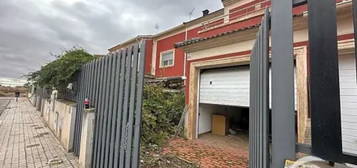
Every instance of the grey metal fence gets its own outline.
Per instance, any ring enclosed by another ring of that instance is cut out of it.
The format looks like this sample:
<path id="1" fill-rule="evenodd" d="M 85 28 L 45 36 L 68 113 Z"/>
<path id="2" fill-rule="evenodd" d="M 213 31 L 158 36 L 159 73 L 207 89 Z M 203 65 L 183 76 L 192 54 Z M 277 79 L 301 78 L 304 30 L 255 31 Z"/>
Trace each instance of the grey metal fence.
<path id="1" fill-rule="evenodd" d="M 78 81 L 79 77 L 77 76 L 81 73 L 77 73 L 75 77 L 75 79 L 76 80 L 72 81 L 72 87 L 71 89 L 67 88 L 62 89 L 58 90 L 58 93 L 57 98 L 59 99 L 63 99 L 71 101 L 76 101 L 77 99 Z"/>
<path id="2" fill-rule="evenodd" d="M 82 69 L 79 76 L 77 100 L 78 104 L 75 130 L 74 149 L 75 154 L 79 155 L 82 115 L 84 108 L 83 102 L 87 97 L 95 109 L 96 117 L 93 146 L 92 167 L 96 167 L 100 168 L 105 167 L 138 167 L 139 161 L 140 134 L 141 120 L 141 113 L 144 73 L 145 45 L 145 40 L 126 49 L 110 55 L 103 57 L 85 65 Z"/>
<path id="3" fill-rule="evenodd" d="M 43 112 L 43 105 L 42 100 L 45 99 L 46 99 L 50 98 L 52 89 L 41 88 L 43 87 L 36 87 L 35 90 L 36 99 L 35 102 L 36 109 L 41 112 L 41 115 L 44 115 L 42 114 Z"/>
<path id="4" fill-rule="evenodd" d="M 250 96 L 249 137 L 250 141 L 249 145 L 249 168 L 267 168 L 270 166 L 269 143 L 269 42 L 270 20 L 270 13 L 268 9 L 265 12 L 264 19 L 260 27 L 254 47 L 252 51 L 250 67 Z"/>

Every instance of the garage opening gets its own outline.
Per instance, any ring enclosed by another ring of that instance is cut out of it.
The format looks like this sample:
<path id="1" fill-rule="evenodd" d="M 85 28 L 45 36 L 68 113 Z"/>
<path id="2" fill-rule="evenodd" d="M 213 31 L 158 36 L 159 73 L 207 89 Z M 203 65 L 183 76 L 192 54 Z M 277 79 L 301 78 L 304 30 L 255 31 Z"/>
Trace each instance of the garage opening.
<path id="1" fill-rule="evenodd" d="M 238 66 L 201 70 L 199 81 L 198 113 L 197 116 L 198 121 L 196 126 L 197 132 L 197 138 L 205 140 L 210 144 L 209 140 L 217 145 L 222 144 L 226 144 L 227 147 L 239 147 L 248 151 L 249 138 L 249 108 L 250 76 L 249 65 L 242 65 Z M 297 109 L 297 102 L 296 100 L 297 96 L 295 95 L 295 109 Z M 217 139 L 221 139 L 222 141 L 217 142 Z M 296 83 L 295 85 L 295 93 L 296 95 Z"/>
<path id="2" fill-rule="evenodd" d="M 242 150 L 248 154 L 249 138 L 249 66 L 234 66 L 236 67 L 221 68 L 205 70 L 201 70 L 199 89 L 199 106 L 197 132 L 198 139 L 207 143 L 225 148 L 231 148 L 235 150 Z"/>
<path id="3" fill-rule="evenodd" d="M 206 104 L 200 103 L 199 122 L 198 131 L 199 133 L 198 138 L 206 143 L 225 148 L 231 148 L 245 150 L 243 151 L 248 152 L 249 136 L 249 108 L 245 107 L 238 107 L 222 105 Z"/>

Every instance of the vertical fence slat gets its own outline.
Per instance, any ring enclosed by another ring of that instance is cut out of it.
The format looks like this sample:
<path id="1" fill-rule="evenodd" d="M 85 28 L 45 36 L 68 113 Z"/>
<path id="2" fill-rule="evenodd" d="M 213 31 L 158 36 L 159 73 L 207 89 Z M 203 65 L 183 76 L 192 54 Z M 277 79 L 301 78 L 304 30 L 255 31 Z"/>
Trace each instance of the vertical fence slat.
<path id="1" fill-rule="evenodd" d="M 95 143 L 97 144 L 96 149 L 96 162 L 95 166 L 96 168 L 100 168 L 100 158 L 101 152 L 100 154 L 101 143 L 101 139 L 103 131 L 102 132 L 103 114 L 103 109 L 102 111 L 104 100 L 103 102 L 104 92 L 104 87 L 105 81 L 104 77 L 105 62 L 106 57 L 103 57 L 101 60 L 100 76 L 100 80 L 99 97 L 99 101 L 97 110 L 96 110 L 98 118 L 99 118 L 98 120 L 99 122 L 97 128 L 98 126 L 98 134 L 96 138 L 97 142 Z"/>
<path id="2" fill-rule="evenodd" d="M 137 86 L 136 99 L 135 112 L 134 133 L 133 138 L 134 136 L 133 145 L 133 152 L 132 167 L 134 168 L 139 167 L 139 159 L 140 153 L 139 155 L 140 147 L 140 134 L 141 128 L 142 108 L 143 90 L 145 67 L 145 57 L 146 49 L 145 51 L 146 46 L 146 42 L 142 41 L 140 45 L 140 50 L 138 62 L 138 71 L 137 75 L 138 75 L 137 83 L 136 88 Z"/>
<path id="3" fill-rule="evenodd" d="M 94 93 L 92 101 L 92 105 L 93 105 L 95 109 L 97 105 L 97 96 L 98 80 L 98 72 L 99 72 L 97 68 L 98 68 L 98 59 L 96 59 L 94 64 L 94 70 L 95 70 L 93 79 L 94 85 L 93 91 Z M 94 122 L 93 137 L 92 154 L 91 156 L 92 160 L 91 164 L 93 168 L 94 162 L 93 164 L 94 156 L 94 152 L 93 152 L 95 148 L 94 149 L 95 143 L 95 138 L 97 135 L 97 131 L 96 127 L 97 123 L 97 118 L 96 116 Z"/>
<path id="4" fill-rule="evenodd" d="M 122 112 L 123 112 L 122 122 L 121 143 L 119 159 L 119 167 L 123 168 L 125 165 L 124 160 L 125 162 L 125 152 L 127 149 L 128 127 L 127 126 L 128 115 L 129 99 L 130 91 L 131 79 L 130 81 L 131 75 L 131 69 L 133 53 L 133 47 L 129 47 L 131 48 L 128 50 L 127 56 L 126 73 L 125 84 L 124 95 L 124 99 L 127 101 L 124 101 Z"/>
<path id="5" fill-rule="evenodd" d="M 138 44 L 135 44 L 133 48 L 133 52 L 131 72 L 131 83 L 130 87 L 129 104 L 129 112 L 128 121 L 127 126 L 128 124 L 127 143 L 127 148 L 125 155 L 125 166 L 126 168 L 130 168 L 131 164 L 131 157 L 132 151 L 127 149 L 133 149 L 132 148 L 132 136 L 133 128 L 134 116 L 135 108 L 136 88 L 137 80 L 138 52 Z"/>
<path id="6" fill-rule="evenodd" d="M 89 78 L 90 82 L 89 80 L 90 85 L 89 90 L 89 94 L 88 96 L 90 100 L 91 105 L 94 97 L 94 89 L 93 91 L 94 85 L 94 66 L 95 62 L 91 62 L 90 67 L 90 80 Z"/>
<path id="7" fill-rule="evenodd" d="M 96 112 L 98 117 L 98 121 L 99 121 L 97 126 L 95 127 L 98 127 L 98 133 L 96 139 L 96 153 L 95 151 L 96 157 L 96 162 L 95 167 L 99 168 L 100 148 L 100 139 L 102 135 L 102 129 L 101 131 L 102 125 L 103 119 L 102 119 L 103 117 L 101 108 L 103 107 L 103 101 L 104 77 L 104 71 L 105 61 L 105 57 L 101 59 L 100 66 L 100 79 L 99 96 L 99 101 L 98 106 Z"/>
<path id="8" fill-rule="evenodd" d="M 78 157 L 79 156 L 80 148 L 80 136 L 82 116 L 83 106 L 83 99 L 85 95 L 86 91 L 86 82 L 85 84 L 86 78 L 86 65 L 85 65 L 83 66 L 82 67 L 82 76 L 83 74 L 82 83 L 82 89 L 79 101 L 77 102 L 79 106 L 79 110 L 77 111 L 78 117 L 77 129 L 76 136 L 77 136 L 75 141 L 76 147 L 75 153 Z"/>
<path id="9" fill-rule="evenodd" d="M 82 69 L 83 69 L 83 86 L 81 95 L 80 100 L 81 101 L 77 102 L 79 104 L 80 110 L 78 112 L 78 116 L 77 137 L 76 142 L 75 142 L 77 147 L 76 152 L 75 152 L 77 156 L 79 156 L 80 148 L 80 136 L 81 130 L 82 116 L 83 108 L 84 110 L 83 103 L 86 92 L 86 82 L 85 82 L 87 79 L 87 65 L 84 65 Z"/>
<path id="10" fill-rule="evenodd" d="M 103 95 L 102 100 L 103 98 L 101 112 L 103 118 L 102 119 L 102 126 L 101 131 L 102 133 L 100 137 L 100 147 L 99 151 L 100 155 L 99 166 L 100 167 L 102 168 L 104 165 L 105 144 L 106 127 L 107 123 L 107 106 L 108 98 L 109 76 L 110 59 L 108 55 L 105 59 L 104 70 L 103 91 Z"/>
<path id="11" fill-rule="evenodd" d="M 340 92 L 338 58 L 337 30 L 336 19 L 336 0 L 324 0 L 323 2 L 316 0 L 308 0 L 309 22 L 309 50 L 310 56 L 308 57 L 310 65 L 310 102 L 311 120 L 312 142 L 312 152 L 314 155 L 326 160 L 338 162 L 342 154 L 340 102 Z"/>
<path id="12" fill-rule="evenodd" d="M 112 84 L 111 83 L 111 75 L 112 75 L 111 71 L 112 65 L 112 61 L 113 55 L 111 55 L 108 57 L 108 61 L 106 69 L 107 70 L 106 89 L 105 95 L 106 93 L 105 100 L 105 112 L 104 110 L 105 118 L 104 126 L 103 130 L 104 134 L 102 138 L 103 148 L 102 157 L 103 155 L 103 160 L 102 167 L 105 167 L 106 162 L 107 163 L 106 154 L 108 149 L 108 145 L 106 143 L 107 136 L 108 132 L 109 122 L 108 124 L 109 116 L 110 103 L 111 93 L 110 88 Z"/>
<path id="13" fill-rule="evenodd" d="M 97 85 L 96 90 L 95 109 L 96 107 L 95 114 L 95 121 L 94 136 L 93 141 L 92 163 L 92 167 L 95 167 L 97 162 L 96 161 L 97 155 L 98 139 L 99 131 L 99 127 L 100 119 L 98 110 L 100 102 L 100 98 L 101 78 L 101 68 L 102 58 L 98 59 L 97 60 L 97 64 L 96 81 Z"/>
<path id="14" fill-rule="evenodd" d="M 110 57 L 110 67 L 108 67 L 109 72 L 110 70 L 108 93 L 108 108 L 107 112 L 108 116 L 106 122 L 107 120 L 107 127 L 105 131 L 106 133 L 106 137 L 105 144 L 106 148 L 105 149 L 105 153 L 104 158 L 109 158 L 110 145 L 110 138 L 112 126 L 113 105 L 114 95 L 114 91 L 113 93 L 115 81 L 115 77 L 116 59 L 117 55 L 116 53 L 111 56 Z M 105 159 L 104 167 L 108 167 L 109 161 L 109 159 Z"/>
<path id="15" fill-rule="evenodd" d="M 122 56 L 122 52 L 118 52 L 116 58 L 115 62 L 116 66 L 115 71 L 115 78 L 114 87 L 115 85 L 113 92 L 114 96 L 113 109 L 113 115 L 111 119 L 112 125 L 112 127 L 110 135 L 110 142 L 109 163 L 108 167 L 112 168 L 114 163 L 114 158 L 116 131 L 118 123 L 117 124 L 118 109 L 118 98 L 119 86 L 122 81 L 120 81 L 121 60 Z"/>
<path id="16" fill-rule="evenodd" d="M 73 144 L 73 151 L 76 156 L 78 156 L 79 153 L 77 139 L 78 139 L 78 135 L 80 124 L 81 106 L 81 101 L 84 88 L 84 66 L 82 66 L 79 73 L 78 88 L 78 90 L 76 94 L 77 98 L 76 114 L 75 121 L 75 130 Z"/>
<path id="17" fill-rule="evenodd" d="M 123 50 L 122 53 L 121 63 L 120 78 L 119 92 L 118 102 L 118 112 L 117 121 L 116 136 L 115 143 L 114 147 L 116 152 L 114 154 L 114 168 L 115 168 L 119 167 L 120 155 L 121 144 L 121 140 L 122 136 L 121 137 L 122 129 L 123 108 L 124 96 L 125 83 L 126 71 L 126 64 L 128 63 L 127 59 L 128 55 L 128 51 L 127 50 Z"/>
<path id="18" fill-rule="evenodd" d="M 293 18 L 292 7 L 293 5 L 291 0 L 272 0 L 272 18 L 271 22 L 272 28 L 271 32 L 272 60 L 272 166 L 273 168 L 284 167 L 285 159 L 295 159 L 296 155 L 295 152 L 296 136 L 295 131 L 294 84 L 294 69 L 293 46 Z"/>
<path id="19" fill-rule="evenodd" d="M 102 132 L 103 116 L 103 112 L 102 108 L 104 107 L 104 95 L 105 73 L 105 68 L 106 64 L 105 63 L 106 57 L 103 57 L 101 61 L 101 74 L 100 83 L 101 81 L 100 88 L 100 92 L 99 90 L 100 96 L 100 102 L 98 105 L 97 113 L 99 117 L 99 122 L 98 124 L 99 130 L 97 138 L 97 144 L 96 151 L 97 155 L 96 159 L 96 163 L 95 167 L 100 168 L 100 164 L 101 146 L 101 139 L 103 131 Z"/>
<path id="20" fill-rule="evenodd" d="M 86 82 L 84 82 L 88 80 L 88 64 L 84 65 L 82 69 L 83 69 L 83 77 L 84 75 L 83 82 L 83 89 L 80 100 L 81 101 L 77 102 L 79 105 L 80 109 L 78 112 L 77 110 L 78 116 L 77 130 L 76 137 L 77 135 L 76 142 L 75 141 L 77 148 L 75 152 L 76 155 L 79 156 L 80 148 L 81 135 L 82 125 L 82 120 L 83 116 L 82 116 L 84 108 L 83 106 L 83 102 L 85 98 L 87 93 L 88 83 Z"/>
<path id="21" fill-rule="evenodd" d="M 89 81 L 91 81 L 91 76 L 92 68 L 91 66 L 92 62 L 91 62 L 87 64 L 87 71 L 88 71 L 87 73 L 86 92 L 85 98 L 88 98 L 89 100 L 90 96 L 90 91 L 91 83 L 93 83 Z"/>

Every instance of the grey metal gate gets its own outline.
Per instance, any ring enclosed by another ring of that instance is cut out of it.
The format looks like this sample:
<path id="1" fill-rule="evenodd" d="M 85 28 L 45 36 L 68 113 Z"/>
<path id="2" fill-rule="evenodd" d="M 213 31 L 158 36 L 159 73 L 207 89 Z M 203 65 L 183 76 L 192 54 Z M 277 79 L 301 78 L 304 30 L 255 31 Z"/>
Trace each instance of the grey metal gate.
<path id="1" fill-rule="evenodd" d="M 79 91 L 77 97 L 78 104 L 77 109 L 76 131 L 74 143 L 74 151 L 78 156 L 80 147 L 81 122 L 84 109 L 83 101 L 88 98 L 95 109 L 96 116 L 93 145 L 92 163 L 92 167 L 96 167 L 100 168 L 105 167 L 138 167 L 140 142 L 141 114 L 144 73 L 145 49 L 145 41 L 143 41 L 126 49 L 93 61 L 84 66 L 79 76 Z"/>
<path id="2" fill-rule="evenodd" d="M 249 168 L 268 168 L 270 164 L 269 145 L 269 87 L 269 42 L 270 20 L 270 13 L 268 8 L 265 13 L 264 18 L 260 27 L 254 47 L 252 51 L 250 67 L 250 92 L 249 135 L 250 142 L 249 143 Z"/>
<path id="3" fill-rule="evenodd" d="M 268 124 L 268 105 L 269 101 L 268 94 L 269 83 L 268 64 L 268 35 L 269 27 L 268 16 L 269 12 L 266 12 L 264 20 L 258 33 L 257 40 L 254 47 L 251 59 L 250 124 L 250 150 L 249 167 L 255 168 L 266 167 L 284 167 L 284 161 L 287 159 L 295 159 L 297 151 L 313 155 L 332 162 L 350 163 L 357 164 L 356 157 L 342 152 L 340 105 L 338 57 L 336 14 L 336 0 L 326 0 L 322 2 L 319 0 L 272 0 L 271 17 L 272 69 L 272 123 Z M 293 13 L 292 6 L 307 4 L 309 13 L 309 61 L 309 100 L 311 115 L 311 119 L 312 145 L 300 144 L 296 144 L 295 133 L 294 100 L 294 79 L 293 36 Z M 353 15 L 354 26 L 357 26 L 357 0 L 353 0 Z M 271 125 L 271 151 L 268 147 L 269 145 L 268 126 Z M 357 36 L 355 32 L 355 40 Z"/>
<path id="4" fill-rule="evenodd" d="M 269 9 L 266 10 L 264 18 L 260 27 L 254 47 L 252 51 L 250 69 L 250 94 L 249 139 L 250 143 L 249 150 L 249 167 L 254 168 L 284 167 L 284 163 L 285 159 L 295 159 L 295 142 L 294 97 L 294 70 L 292 50 L 292 29 L 290 30 L 292 23 L 292 16 L 289 15 L 293 5 L 292 1 L 272 0 L 272 14 L 270 15 Z M 271 113 L 272 122 L 269 123 L 269 63 L 269 37 L 270 29 L 272 36 L 272 96 L 272 115 Z M 269 128 L 271 125 L 271 151 L 270 149 Z"/>

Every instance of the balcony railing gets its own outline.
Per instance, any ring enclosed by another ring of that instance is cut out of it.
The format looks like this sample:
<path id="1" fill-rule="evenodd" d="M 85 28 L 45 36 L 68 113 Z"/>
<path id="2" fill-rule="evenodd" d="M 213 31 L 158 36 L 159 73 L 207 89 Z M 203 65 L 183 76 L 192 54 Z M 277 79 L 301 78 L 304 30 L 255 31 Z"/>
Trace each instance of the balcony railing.
<path id="1" fill-rule="evenodd" d="M 271 1 L 269 0 L 263 0 L 263 1 L 255 3 L 253 3 L 249 5 L 242 5 L 242 7 L 238 7 L 236 8 L 230 9 L 228 14 L 222 15 L 211 19 L 202 23 L 203 27 L 202 31 L 206 31 L 212 29 L 228 24 L 248 19 L 259 15 L 263 15 L 265 9 L 271 5 Z"/>

